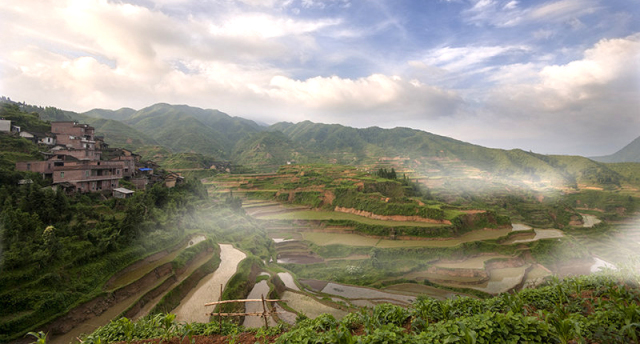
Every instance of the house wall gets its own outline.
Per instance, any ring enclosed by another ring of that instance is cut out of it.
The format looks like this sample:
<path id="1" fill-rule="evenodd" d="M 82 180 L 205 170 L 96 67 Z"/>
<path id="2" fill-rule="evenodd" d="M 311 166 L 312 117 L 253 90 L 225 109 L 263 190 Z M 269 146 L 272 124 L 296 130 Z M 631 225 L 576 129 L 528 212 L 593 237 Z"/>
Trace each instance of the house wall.
<path id="1" fill-rule="evenodd" d="M 29 171 L 46 174 L 49 174 L 53 172 L 53 161 L 28 161 L 26 162 L 16 162 L 16 170 L 21 171 Z"/>
<path id="2" fill-rule="evenodd" d="M 80 192 L 90 192 L 104 190 L 110 190 L 119 187 L 119 181 L 122 177 L 123 164 L 118 162 L 94 161 L 88 162 L 67 162 L 62 166 L 53 166 L 53 184 L 66 182 L 74 185 Z"/>
<path id="3" fill-rule="evenodd" d="M 63 121 L 65 122 L 51 122 L 51 132 L 57 134 L 68 135 L 80 137 L 87 136 L 88 140 L 93 140 L 95 129 L 89 125 L 83 124 L 77 124 L 74 122 Z"/>
<path id="4" fill-rule="evenodd" d="M 83 160 L 96 160 L 94 161 L 100 160 L 101 154 L 101 152 L 87 149 L 64 149 L 66 150 L 61 150 L 57 151 L 58 154 L 62 154 L 72 156 L 78 159 Z"/>
<path id="5" fill-rule="evenodd" d="M 9 120 L 0 120 L 0 132 L 10 132 L 11 130 L 11 121 Z"/>
<path id="6" fill-rule="evenodd" d="M 135 173 L 135 157 L 130 155 L 126 155 L 124 156 L 120 156 L 112 159 L 109 161 L 118 161 L 123 163 L 123 176 L 128 178 L 132 177 Z"/>

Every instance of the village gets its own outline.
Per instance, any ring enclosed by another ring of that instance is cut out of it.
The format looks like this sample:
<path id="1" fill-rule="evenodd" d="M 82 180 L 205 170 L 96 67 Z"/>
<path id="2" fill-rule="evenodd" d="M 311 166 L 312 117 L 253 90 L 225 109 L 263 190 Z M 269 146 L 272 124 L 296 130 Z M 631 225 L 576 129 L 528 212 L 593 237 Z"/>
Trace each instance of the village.
<path id="1" fill-rule="evenodd" d="M 143 190 L 150 184 L 161 183 L 170 188 L 184 181 L 183 177 L 176 173 L 166 172 L 159 173 L 157 164 L 152 161 L 142 161 L 140 156 L 127 149 L 109 147 L 102 136 L 96 136 L 94 128 L 86 124 L 81 124 L 74 121 L 65 121 L 51 122 L 51 128 L 49 132 L 35 132 L 22 130 L 19 126 L 12 125 L 10 120 L 0 119 L 0 131 L 13 134 L 28 139 L 47 150 L 42 152 L 44 160 L 16 162 L 16 170 L 39 173 L 44 178 L 51 180 L 53 188 L 62 188 L 67 194 L 76 193 L 99 192 L 118 198 L 128 198 L 137 190 Z M 130 188 L 126 188 L 120 185 L 120 181 L 125 181 Z M 22 182 L 28 183 L 29 179 Z"/>

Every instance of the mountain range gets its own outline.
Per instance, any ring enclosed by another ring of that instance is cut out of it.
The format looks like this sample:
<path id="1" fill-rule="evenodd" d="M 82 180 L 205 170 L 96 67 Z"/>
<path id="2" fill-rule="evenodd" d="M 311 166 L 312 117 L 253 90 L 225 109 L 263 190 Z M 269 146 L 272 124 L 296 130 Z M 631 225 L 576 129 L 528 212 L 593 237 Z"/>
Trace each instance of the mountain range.
<path id="1" fill-rule="evenodd" d="M 591 157 L 591 159 L 596 161 L 609 163 L 628 162 L 640 162 L 640 136 L 626 146 L 621 149 L 615 153 L 610 155 L 604 156 Z"/>
<path id="2" fill-rule="evenodd" d="M 335 124 L 325 124 L 306 121 L 298 123 L 281 122 L 268 126 L 260 125 L 253 121 L 239 117 L 233 117 L 220 111 L 187 106 L 160 103 L 138 110 L 127 108 L 116 110 L 95 109 L 84 113 L 76 113 L 50 108 L 32 108 L 46 120 L 72 119 L 95 126 L 97 134 L 105 136 L 105 140 L 113 146 L 121 146 L 140 152 L 154 152 L 156 157 L 173 153 L 194 153 L 209 157 L 203 161 L 218 160 L 228 160 L 236 164 L 249 167 L 256 171 L 274 171 L 278 166 L 288 163 L 334 163 L 355 165 L 376 164 L 387 161 L 401 162 L 408 169 L 419 169 L 448 168 L 447 174 L 469 167 L 495 175 L 509 177 L 559 181 L 565 184 L 618 184 L 625 178 L 604 162 L 640 161 L 640 138 L 611 156 L 590 159 L 578 156 L 544 155 L 517 149 L 508 150 L 488 148 L 447 137 L 409 128 L 384 129 L 376 127 L 361 129 Z"/>

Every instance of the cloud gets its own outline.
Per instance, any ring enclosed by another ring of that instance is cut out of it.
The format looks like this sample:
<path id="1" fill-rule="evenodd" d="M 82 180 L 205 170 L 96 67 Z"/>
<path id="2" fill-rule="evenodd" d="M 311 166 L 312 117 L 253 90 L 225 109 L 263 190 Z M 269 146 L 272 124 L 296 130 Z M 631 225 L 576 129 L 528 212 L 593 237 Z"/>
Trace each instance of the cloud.
<path id="1" fill-rule="evenodd" d="M 473 6 L 463 12 L 463 14 L 468 22 L 478 25 L 489 25 L 499 27 L 511 27 L 527 23 L 570 22 L 579 21 L 579 17 L 594 13 L 602 7 L 598 5 L 598 0 L 568 0 L 552 1 L 527 7 L 523 7 L 520 2 L 511 0 L 475 0 Z"/>
<path id="2" fill-rule="evenodd" d="M 271 81 L 268 89 L 264 90 L 265 94 L 277 101 L 285 102 L 292 106 L 316 113 L 325 113 L 330 116 L 336 117 L 341 116 L 366 115 L 369 119 L 386 117 L 401 113 L 404 119 L 409 119 L 417 116 L 424 119 L 450 115 L 462 101 L 455 92 L 421 84 L 415 80 L 405 80 L 399 77 L 375 74 L 364 78 L 355 79 L 346 79 L 335 76 L 331 77 L 317 77 L 304 80 L 295 80 L 281 76 L 275 76 Z M 357 127 L 359 122 L 361 118 L 355 118 L 353 122 Z M 389 118 L 391 123 L 395 118 Z"/>
<path id="3" fill-rule="evenodd" d="M 450 71 L 463 71 L 478 65 L 484 63 L 493 58 L 502 55 L 523 52 L 530 49 L 526 46 L 479 46 L 447 47 L 449 46 L 429 51 L 423 61 L 427 64 L 435 66 Z"/>
<path id="4" fill-rule="evenodd" d="M 506 82 L 493 89 L 488 95 L 487 102 L 482 111 L 493 114 L 498 122 L 509 126 L 501 129 L 525 134 L 546 132 L 551 137 L 555 137 L 557 144 L 575 142 L 576 150 L 597 152 L 607 154 L 612 152 L 604 151 L 599 138 L 608 134 L 607 141 L 614 142 L 620 147 L 638 135 L 640 101 L 637 96 L 640 85 L 640 33 L 623 38 L 602 40 L 584 52 L 583 58 L 561 65 L 549 65 L 538 70 L 536 80 L 526 83 L 519 83 L 507 76 L 512 73 L 508 67 L 504 67 L 502 77 Z M 524 69 L 532 80 L 532 66 L 513 66 L 514 70 Z"/>

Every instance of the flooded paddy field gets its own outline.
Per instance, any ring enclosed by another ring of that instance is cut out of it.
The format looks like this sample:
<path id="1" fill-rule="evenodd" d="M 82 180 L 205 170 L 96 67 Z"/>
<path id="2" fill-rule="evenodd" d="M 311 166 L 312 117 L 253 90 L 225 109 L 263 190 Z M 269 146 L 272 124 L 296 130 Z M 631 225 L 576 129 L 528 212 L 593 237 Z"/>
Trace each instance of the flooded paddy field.
<path id="1" fill-rule="evenodd" d="M 284 283 L 285 287 L 296 291 L 300 291 L 299 287 L 296 284 L 293 277 L 290 273 L 286 272 L 281 272 L 277 274 L 280 279 Z"/>
<path id="2" fill-rule="evenodd" d="M 490 254 L 488 255 L 484 255 L 473 257 L 466 259 L 458 261 L 440 261 L 434 264 L 434 266 L 442 268 L 451 269 L 484 269 L 487 261 L 494 259 L 499 259 L 503 258 L 507 259 L 512 257 L 511 256 L 501 255 L 494 255 Z"/>
<path id="3" fill-rule="evenodd" d="M 562 238 L 564 235 L 562 231 L 555 229 L 534 229 L 535 233 L 527 237 L 522 237 L 520 236 L 511 238 L 503 243 L 505 244 L 509 244 L 526 243 L 546 239 Z"/>
<path id="4" fill-rule="evenodd" d="M 182 300 L 177 308 L 172 311 L 176 316 L 176 321 L 195 322 L 209 322 L 209 316 L 207 313 L 211 312 L 212 307 L 205 308 L 204 304 L 208 302 L 216 301 L 220 299 L 221 285 L 225 286 L 229 280 L 235 273 L 238 265 L 246 256 L 243 252 L 235 248 L 229 244 L 220 244 L 221 251 L 220 256 L 221 262 L 217 270 L 211 274 L 204 277 L 196 287 L 188 293 L 186 297 Z"/>
<path id="5" fill-rule="evenodd" d="M 315 298 L 305 294 L 289 291 L 285 291 L 281 296 L 282 299 L 287 300 L 286 303 L 289 307 L 299 312 L 301 312 L 310 318 L 314 318 L 322 314 L 327 313 L 333 315 L 336 319 L 340 319 L 345 316 L 348 312 L 328 305 L 319 301 Z"/>
<path id="6" fill-rule="evenodd" d="M 529 265 L 525 265 L 525 266 L 509 268 L 496 269 L 492 269 L 490 273 L 490 280 L 480 285 L 470 285 L 467 287 L 482 291 L 489 294 L 495 295 L 507 292 L 515 288 L 522 283 L 526 271 Z"/>
<path id="7" fill-rule="evenodd" d="M 483 230 L 478 230 L 466 233 L 459 237 L 448 238 L 444 239 L 440 238 L 435 239 L 419 238 L 415 240 L 394 240 L 375 238 L 353 233 L 302 232 L 301 234 L 304 240 L 307 240 L 321 246 L 339 244 L 353 246 L 364 246 L 384 248 L 411 247 L 453 247 L 468 242 L 497 239 L 505 237 L 511 232 L 511 229 L 485 229 Z"/>
<path id="8" fill-rule="evenodd" d="M 396 226 L 400 225 L 404 226 L 421 227 L 439 227 L 443 224 L 412 221 L 401 221 L 379 220 L 353 214 L 331 211 L 309 210 L 303 207 L 295 208 L 280 206 L 269 209 L 269 211 L 255 212 L 253 216 L 259 219 L 268 220 L 349 220 L 366 224 L 386 226 Z"/>
<path id="9" fill-rule="evenodd" d="M 434 287 L 416 283 L 404 283 L 400 284 L 396 284 L 380 290 L 396 293 L 413 296 L 415 297 L 420 296 L 425 296 L 433 298 L 438 300 L 442 300 L 459 296 L 470 296 L 470 295 L 454 292 Z"/>
<path id="10" fill-rule="evenodd" d="M 263 280 L 255 284 L 253 288 L 247 297 L 247 299 L 257 299 L 266 298 L 269 292 L 269 287 L 266 280 Z M 248 328 L 258 328 L 264 326 L 264 318 L 260 316 L 246 316 L 242 325 Z M 263 312 L 263 307 L 261 302 L 246 302 L 245 305 L 245 313 L 256 313 Z M 274 326 L 276 323 L 272 317 L 267 317 L 269 326 Z"/>
<path id="11" fill-rule="evenodd" d="M 388 302 L 406 306 L 415 301 L 415 297 L 406 295 L 389 292 L 386 292 L 371 288 L 354 286 L 329 282 L 321 291 L 321 293 L 337 296 L 351 302 L 359 300 L 369 301 L 369 302 L 374 304 Z"/>

